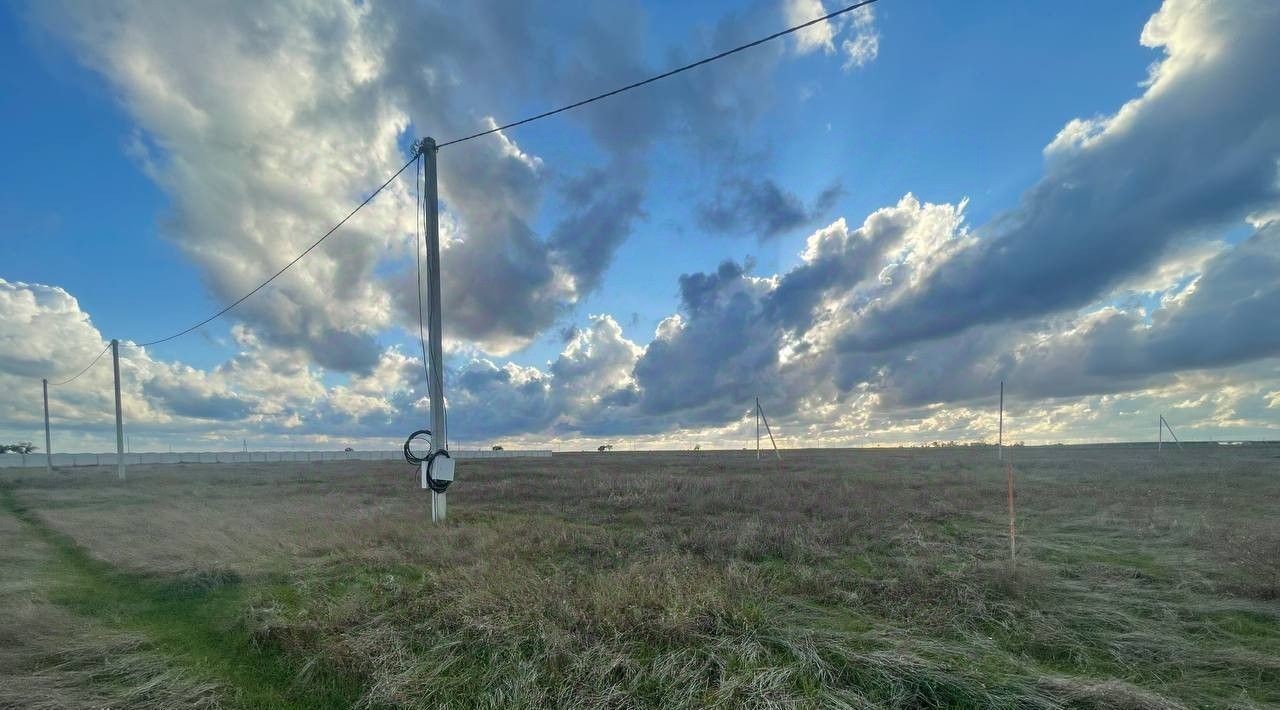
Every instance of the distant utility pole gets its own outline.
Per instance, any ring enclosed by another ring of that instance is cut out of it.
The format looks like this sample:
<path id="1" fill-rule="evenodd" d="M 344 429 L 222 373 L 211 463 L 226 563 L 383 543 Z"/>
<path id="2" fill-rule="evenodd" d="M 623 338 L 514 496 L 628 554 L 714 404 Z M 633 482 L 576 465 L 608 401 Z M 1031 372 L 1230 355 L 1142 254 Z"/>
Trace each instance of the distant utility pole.
<path id="1" fill-rule="evenodd" d="M 446 454 L 436 457 L 432 470 L 433 479 L 444 481 L 453 481 L 453 460 L 447 456 L 447 441 L 443 371 L 441 287 L 437 170 L 437 145 L 433 138 L 427 137 L 419 144 L 424 163 L 424 199 L 428 300 L 428 338 L 429 364 L 428 383 L 431 406 L 431 448 L 433 453 L 442 451 Z M 444 522 L 447 514 L 447 501 L 445 492 L 432 491 L 432 517 L 434 522 Z M 427 464 L 423 463 L 421 471 L 421 486 L 427 488 Z"/>
<path id="2" fill-rule="evenodd" d="M 1166 428 L 1181 451 L 1183 447 L 1165 418 L 1160 414 L 1158 425 L 1158 451 L 1160 451 L 1162 447 L 1162 434 Z"/>
<path id="3" fill-rule="evenodd" d="M 781 461 L 780 453 L 768 422 L 767 417 L 764 412 L 757 396 L 756 401 L 757 431 L 756 433 L 757 439 L 757 460 L 760 460 L 760 438 L 759 425 L 762 420 L 766 431 L 770 439 L 776 458 Z"/>
<path id="4" fill-rule="evenodd" d="M 112 339 L 111 346 L 113 367 L 117 448 L 117 473 L 120 480 L 126 480 L 125 451 L 122 412 L 118 347 L 118 340 Z"/>
<path id="5" fill-rule="evenodd" d="M 1003 389 L 1004 383 L 1002 379 L 1000 383 L 999 408 L 999 423 L 998 446 L 998 459 L 1003 460 Z"/>
<path id="6" fill-rule="evenodd" d="M 44 423 L 46 447 L 46 472 L 52 474 L 52 469 L 51 458 L 52 454 L 51 447 L 51 440 L 49 416 L 48 395 L 48 378 L 42 380 L 43 394 Z"/>

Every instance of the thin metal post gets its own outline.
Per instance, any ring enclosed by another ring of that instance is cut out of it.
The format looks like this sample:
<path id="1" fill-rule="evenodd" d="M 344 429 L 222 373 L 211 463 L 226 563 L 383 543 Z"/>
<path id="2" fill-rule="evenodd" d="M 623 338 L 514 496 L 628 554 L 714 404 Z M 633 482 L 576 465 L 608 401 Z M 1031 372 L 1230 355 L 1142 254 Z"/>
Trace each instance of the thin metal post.
<path id="1" fill-rule="evenodd" d="M 118 340 L 112 339 L 111 344 L 113 368 L 117 443 L 117 473 L 120 480 L 126 480 L 125 453 L 123 427 L 118 346 Z"/>
<path id="2" fill-rule="evenodd" d="M 46 454 L 46 472 L 52 474 L 51 455 L 52 457 L 48 397 L 48 379 L 42 379 L 45 438 L 46 444 L 45 448 Z"/>
<path id="3" fill-rule="evenodd" d="M 1157 448 L 1158 452 L 1162 450 L 1162 440 L 1164 425 L 1164 420 L 1161 414 L 1158 421 L 1158 444 Z"/>
<path id="4" fill-rule="evenodd" d="M 1175 442 L 1180 450 L 1184 449 L 1183 448 L 1179 440 L 1169 424 L 1166 419 L 1161 416 L 1161 422 L 1164 428 L 1168 430 L 1172 438 Z"/>
<path id="5" fill-rule="evenodd" d="M 759 398 L 756 396 L 755 404 L 756 454 L 757 454 L 756 458 L 758 462 L 761 458 L 760 441 L 760 407 Z"/>
<path id="6" fill-rule="evenodd" d="M 1003 387 L 1004 383 L 1002 379 L 1000 383 L 999 410 L 999 424 L 998 447 L 998 459 L 1003 460 Z"/>
<path id="7" fill-rule="evenodd" d="M 775 453 L 775 457 L 779 460 L 781 460 L 781 456 L 771 431 L 767 418 L 757 400 L 757 409 L 761 418 L 763 419 L 766 431 L 769 437 Z"/>
<path id="8" fill-rule="evenodd" d="M 443 373 L 441 283 L 437 171 L 437 149 L 435 139 L 428 137 L 423 139 L 420 148 L 424 163 L 424 223 L 426 246 L 428 309 L 427 315 L 429 362 L 428 388 L 431 405 L 431 446 L 433 452 L 448 448 Z M 447 507 L 445 494 L 432 491 L 433 522 L 443 522 L 446 517 Z M 425 471 L 422 478 L 425 486 Z"/>

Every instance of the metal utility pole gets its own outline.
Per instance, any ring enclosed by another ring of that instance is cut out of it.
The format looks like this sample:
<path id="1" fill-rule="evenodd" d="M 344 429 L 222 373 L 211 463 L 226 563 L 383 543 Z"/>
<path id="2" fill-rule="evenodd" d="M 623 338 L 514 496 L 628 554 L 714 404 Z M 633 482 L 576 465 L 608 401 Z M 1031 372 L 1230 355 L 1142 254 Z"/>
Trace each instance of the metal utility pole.
<path id="1" fill-rule="evenodd" d="M 1003 387 L 1004 383 L 1002 379 L 1000 383 L 999 408 L 999 423 L 998 446 L 998 459 L 1003 460 Z"/>
<path id="2" fill-rule="evenodd" d="M 118 340 L 112 339 L 111 346 L 113 367 L 116 425 L 117 451 L 117 473 L 120 480 L 126 480 L 125 453 L 123 427 L 118 346 Z"/>
<path id="3" fill-rule="evenodd" d="M 1162 438 L 1163 429 L 1167 429 L 1180 450 L 1182 450 L 1183 447 L 1165 418 L 1161 414 L 1160 419 L 1160 425 L 1162 428 L 1160 432 Z M 1158 451 L 1160 446 L 1158 442 Z"/>
<path id="4" fill-rule="evenodd" d="M 427 275 L 428 309 L 427 318 L 429 362 L 428 386 L 431 405 L 431 452 L 447 450 L 447 424 L 445 416 L 442 340 L 441 276 L 439 234 L 437 167 L 437 147 L 434 138 L 428 137 L 423 139 L 419 147 L 424 163 L 424 202 Z M 432 517 L 434 522 L 442 522 L 446 519 L 447 509 L 446 493 L 432 491 Z M 443 456 L 438 458 L 440 466 L 432 469 L 432 476 L 440 480 L 452 480 L 452 459 Z M 426 462 L 421 471 L 421 484 L 426 489 Z"/>
<path id="5" fill-rule="evenodd" d="M 49 416 L 48 395 L 48 380 L 43 378 L 42 383 L 43 391 L 44 421 L 46 448 L 46 472 L 52 474 L 51 458 L 52 454 Z"/>
<path id="6" fill-rule="evenodd" d="M 760 419 L 762 419 L 767 433 L 770 439 L 776 458 L 780 461 L 781 457 L 769 424 L 757 397 L 756 407 L 758 420 L 757 427 L 757 439 L 759 435 L 758 424 Z M 757 441 L 757 453 L 759 459 L 759 441 Z"/>

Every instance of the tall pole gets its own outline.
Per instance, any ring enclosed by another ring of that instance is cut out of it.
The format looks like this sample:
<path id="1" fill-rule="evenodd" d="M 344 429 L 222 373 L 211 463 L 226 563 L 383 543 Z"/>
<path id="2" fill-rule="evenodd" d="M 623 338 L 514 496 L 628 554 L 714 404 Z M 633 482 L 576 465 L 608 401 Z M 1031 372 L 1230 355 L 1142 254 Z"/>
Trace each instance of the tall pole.
<path id="1" fill-rule="evenodd" d="M 43 395 L 44 421 L 46 447 L 45 445 L 46 457 L 46 472 L 52 474 L 51 456 L 52 454 L 51 447 L 51 440 L 49 416 L 48 395 L 48 379 L 42 379 Z"/>
<path id="2" fill-rule="evenodd" d="M 1162 446 L 1162 438 L 1164 426 L 1164 420 L 1161 414 L 1158 420 L 1158 443 L 1157 450 L 1161 452 Z"/>
<path id="3" fill-rule="evenodd" d="M 999 410 L 999 423 L 998 446 L 998 459 L 1003 460 L 1003 379 L 1000 383 Z"/>
<path id="4" fill-rule="evenodd" d="M 429 367 L 428 384 L 431 407 L 431 451 L 447 450 L 447 423 L 445 417 L 442 340 L 441 276 L 440 259 L 437 170 L 437 147 L 434 138 L 426 137 L 419 146 L 424 162 L 424 201 L 428 291 L 428 335 Z M 444 522 L 447 511 L 446 494 L 432 491 L 433 522 Z M 425 486 L 425 471 L 422 479 Z"/>
<path id="5" fill-rule="evenodd" d="M 118 340 L 114 339 L 111 342 L 114 382 L 117 449 L 117 471 L 119 480 L 126 480 L 125 455 L 120 380 L 120 373 L 118 351 Z"/>

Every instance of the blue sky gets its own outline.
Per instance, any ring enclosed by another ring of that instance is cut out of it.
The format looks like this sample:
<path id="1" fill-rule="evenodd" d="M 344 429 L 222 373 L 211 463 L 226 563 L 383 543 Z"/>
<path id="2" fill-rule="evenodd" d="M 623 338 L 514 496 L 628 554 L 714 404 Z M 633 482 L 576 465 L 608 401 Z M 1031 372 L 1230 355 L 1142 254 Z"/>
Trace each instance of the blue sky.
<path id="1" fill-rule="evenodd" d="M 1069 12 L 1016 2 L 940 5 L 898 2 L 877 9 L 884 47 L 873 65 L 858 73 L 842 73 L 839 63 L 816 55 L 786 65 L 776 78 L 777 103 L 752 131 L 751 140 L 768 152 L 779 182 L 800 195 L 812 195 L 836 179 L 847 191 L 829 214 L 865 214 L 909 191 L 928 201 L 970 200 L 969 217 L 978 223 L 1010 203 L 1040 174 L 1040 149 L 1070 116 L 1099 114 L 1130 96 L 1156 54 L 1133 41 L 1157 2 L 1075 4 Z M 4 65 L 28 70 L 6 74 L 0 131 L 12 178 L 0 204 L 25 258 L 5 270 L 8 279 L 60 285 L 74 293 L 103 332 L 145 341 L 185 326 L 220 308 L 200 284 L 200 273 L 163 237 L 166 197 L 130 157 L 128 147 L 140 131 L 102 80 L 77 62 L 71 50 L 32 28 L 22 5 L 11 5 L 2 20 Z M 687 158 L 659 155 L 671 170 L 652 175 L 645 207 L 650 216 L 619 253 L 607 276 L 611 287 L 584 300 L 577 313 L 617 313 L 628 337 L 645 338 L 676 303 L 675 281 L 681 273 L 714 268 L 723 258 L 753 256 L 762 272 L 792 267 L 806 231 L 798 230 L 768 246 L 700 233 L 685 204 L 713 176 L 687 173 Z M 655 67 L 693 33 L 742 7 L 741 3 L 666 3 L 645 4 L 651 28 L 646 47 Z M 565 115 L 514 133 L 524 147 L 571 164 L 595 152 L 580 144 L 581 125 Z M 164 353 L 195 365 L 212 365 L 229 353 L 210 345 L 225 338 L 225 323 L 165 348 Z M 513 359 L 539 365 L 560 351 L 560 333 L 554 330 Z M 535 112 L 549 106 L 533 99 L 502 109 Z M 617 102 L 650 100 L 656 91 L 642 90 Z M 68 191 L 80 174 L 83 190 Z M 778 26 L 760 22 L 760 34 Z"/>
<path id="2" fill-rule="evenodd" d="M 445 209 L 464 239 L 513 250 L 512 229 L 549 248 L 548 268 L 578 286 L 536 279 L 511 302 L 546 299 L 521 325 L 501 326 L 492 304 L 467 309 L 449 361 L 460 381 L 478 362 L 537 369 L 548 393 L 569 332 L 588 333 L 608 314 L 630 359 L 608 384 L 579 385 L 592 401 L 642 402 L 630 410 L 578 412 L 571 392 L 521 404 L 540 414 L 485 430 L 478 410 L 475 437 L 588 438 L 626 433 L 659 441 L 677 431 L 712 439 L 735 426 L 734 404 L 713 411 L 648 400 L 641 365 L 664 318 L 696 316 L 682 292 L 682 275 L 714 274 L 725 260 L 747 265 L 743 289 L 770 289 L 750 277 L 782 281 L 803 267 L 810 237 L 843 217 L 850 230 L 911 194 L 921 203 L 964 208 L 949 243 L 1052 239 L 1053 225 L 1016 230 L 1053 174 L 1045 149 L 1074 119 L 1099 125 L 1148 91 L 1149 73 L 1202 20 L 1211 41 L 1213 13 L 1185 2 L 937 3 L 882 0 L 863 26 L 835 24 L 833 46 L 804 50 L 793 38 L 728 59 L 688 83 L 661 84 L 508 132 L 503 139 L 526 158 L 488 146 L 440 152 Z M 141 341 L 168 334 L 208 315 L 267 265 L 256 256 L 239 265 L 218 250 L 238 248 L 239 229 L 278 258 L 315 238 L 396 163 L 390 154 L 363 161 L 361 176 L 294 157 L 275 183 L 228 187 L 241 156 L 294 151 L 298 140 L 320 140 L 347 165 L 419 133 L 444 138 L 533 113 L 781 28 L 804 1 L 746 3 L 600 3 L 582 13 L 552 4 L 505 24 L 487 4 L 454 17 L 445 6 L 300 2 L 261 19 L 263 39 L 230 7 L 218 17 L 151 17 L 144 6 L 126 3 L 108 19 L 89 3 L 10 4 L 0 16 L 0 59 L 12 70 L 0 78 L 5 185 L 0 201 L 6 259 L 0 278 L 65 290 L 102 336 Z M 1255 233 L 1243 218 L 1267 209 L 1271 195 L 1250 196 L 1167 226 L 1089 291 L 1068 285 L 1036 311 L 1021 309 L 916 340 L 915 350 L 885 350 L 870 318 L 833 341 L 775 323 L 778 379 L 788 379 L 785 351 L 831 347 L 832 356 L 775 398 L 792 431 L 825 431 L 829 425 L 803 413 L 815 397 L 833 407 L 869 396 L 850 444 L 926 438 L 939 407 L 966 413 L 940 432 L 979 439 L 986 419 L 973 413 L 974 394 L 910 397 L 870 376 L 862 353 L 886 353 L 880 370 L 909 370 L 938 337 L 952 344 L 996 328 L 1003 338 L 1077 332 L 1120 305 L 1149 326 L 1162 304 L 1179 306 L 1206 262 Z M 375 350 L 413 356 L 417 344 L 389 308 L 408 258 L 394 229 L 404 210 L 367 220 L 322 247 L 339 270 L 345 249 L 369 249 L 367 302 L 290 273 L 278 295 L 264 291 L 266 312 L 236 314 L 148 353 L 162 368 L 190 366 L 216 380 L 256 337 L 309 360 L 319 387 L 360 389 L 386 406 L 348 412 L 370 436 L 415 412 L 414 397 L 394 394 L 413 382 L 369 379 Z M 1267 344 L 1217 361 L 1172 355 L 1164 383 L 1088 372 L 1065 395 L 1042 387 L 1029 407 L 1107 406 L 1103 399 L 1209 374 L 1259 383 L 1254 366 L 1274 378 L 1274 351 Z M 805 214 L 774 234 L 737 220 L 749 187 L 769 184 Z M 321 71 L 333 62 L 350 71 L 362 93 L 333 100 L 310 88 L 288 97 L 289 71 Z M 161 36 L 164 22 L 199 39 L 202 22 L 244 44 L 204 59 Z M 330 313 L 299 333 L 277 335 L 309 303 L 375 315 L 372 334 Z M 1267 435 L 1272 427 L 1204 405 L 1204 435 Z M 316 100 L 341 117 L 272 134 L 272 110 L 313 111 Z M 335 348 L 333 334 L 371 342 L 358 366 L 321 366 Z M 870 303 L 867 284 L 823 292 L 828 314 Z M 515 206 L 495 218 L 470 192 L 473 170 L 511 184 L 475 186 Z M 157 397 L 138 408 L 156 416 L 155 441 L 188 434 Z M 873 33 L 879 50 L 861 67 L 846 67 L 842 41 Z M 256 404 L 219 425 L 239 433 L 279 414 Z M 1193 261 L 1160 289 L 1134 291 L 1125 282 Z M 1143 46 L 1138 39 L 1158 11 L 1170 18 L 1172 40 Z M 255 401 L 251 380 L 210 384 L 223 400 Z M 1058 429 L 1040 431 L 1045 439 L 1111 438 L 1102 429 Z M 726 352 L 713 349 L 681 355 L 691 368 L 714 368 Z M 566 216 L 591 207 L 611 226 L 573 222 L 586 236 L 571 235 Z M 423 73 L 433 79 L 363 78 L 365 59 L 380 72 Z M 256 60 L 281 96 L 252 93 Z M 611 242 L 589 263 L 565 268 L 596 238 Z M 1264 6 L 1245 3 L 1238 12 L 1263 25 L 1275 18 Z M 457 46 L 428 46 L 447 20 L 458 35 Z M 1252 82 L 1246 58 L 1221 70 L 1242 83 Z M 1266 411 L 1272 386 L 1257 383 L 1250 407 Z M 1032 368 L 1027 347 L 1010 340 L 1007 355 Z M 57 367 L 76 358 L 51 347 L 39 355 Z M 470 390 L 476 407 L 511 394 Z M 236 193 L 256 197 L 253 209 L 237 214 Z M 152 83 L 138 63 L 173 71 Z M 292 11 L 312 34 L 286 32 Z M 502 290 L 482 277 L 459 288 Z M 1271 144 L 1262 139 L 1252 150 L 1263 164 Z M 226 85 L 246 81 L 244 105 Z M 755 375 L 727 389 L 760 388 Z M 497 378 L 515 392 L 522 381 L 507 374 Z M 28 422 L 17 415 L 6 428 L 19 433 Z M 267 230 L 268 224 L 289 224 L 289 235 Z M 915 296 L 877 295 L 887 304 Z M 281 182 L 284 201 L 266 197 Z"/>

